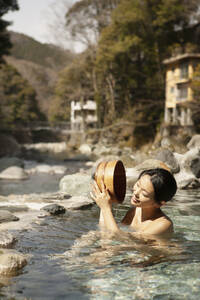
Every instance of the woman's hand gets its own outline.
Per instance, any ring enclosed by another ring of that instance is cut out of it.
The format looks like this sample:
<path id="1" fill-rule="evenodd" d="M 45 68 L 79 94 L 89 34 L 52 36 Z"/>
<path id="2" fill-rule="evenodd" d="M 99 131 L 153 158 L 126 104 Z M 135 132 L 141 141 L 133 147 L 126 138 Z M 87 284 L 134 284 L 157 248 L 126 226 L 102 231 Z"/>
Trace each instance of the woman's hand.
<path id="1" fill-rule="evenodd" d="M 110 208 L 111 206 L 111 197 L 108 190 L 106 188 L 102 180 L 101 183 L 101 191 L 100 189 L 95 180 L 94 183 L 92 187 L 92 192 L 90 192 L 90 195 L 91 197 L 101 209 L 104 209 L 108 207 Z"/>

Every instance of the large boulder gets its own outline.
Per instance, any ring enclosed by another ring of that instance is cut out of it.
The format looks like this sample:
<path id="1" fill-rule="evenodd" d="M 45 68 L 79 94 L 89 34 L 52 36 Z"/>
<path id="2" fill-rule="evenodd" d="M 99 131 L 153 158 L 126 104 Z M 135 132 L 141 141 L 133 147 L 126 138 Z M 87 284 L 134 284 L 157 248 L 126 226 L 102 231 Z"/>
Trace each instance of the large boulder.
<path id="1" fill-rule="evenodd" d="M 0 253 L 0 274 L 3 275 L 15 275 L 20 270 L 27 264 L 27 258 L 25 255 L 13 250 L 1 250 Z"/>
<path id="2" fill-rule="evenodd" d="M 18 221 L 19 219 L 19 218 L 8 211 L 4 210 L 0 210 L 0 223 L 10 222 L 14 221 Z"/>
<path id="3" fill-rule="evenodd" d="M 10 167 L 4 170 L 0 173 L 0 179 L 6 179 L 17 180 L 21 180 L 28 179 L 28 175 L 27 174 L 24 170 L 23 168 L 17 166 L 14 166 Z"/>
<path id="4" fill-rule="evenodd" d="M 173 152 L 168 149 L 162 149 L 156 153 L 155 158 L 156 159 L 165 163 L 170 169 L 172 173 L 178 173 L 180 171 L 180 167 L 178 162 L 173 153 Z"/>
<path id="5" fill-rule="evenodd" d="M 149 169 L 156 168 L 163 168 L 169 170 L 167 171 L 171 171 L 169 167 L 166 164 L 159 160 L 153 159 L 150 159 L 146 160 L 142 163 L 133 168 L 128 168 L 126 169 L 126 173 L 127 183 L 128 187 L 132 187 L 135 183 L 137 181 L 138 177 L 142 171 Z"/>
<path id="6" fill-rule="evenodd" d="M 63 177 L 60 181 L 59 186 L 60 191 L 66 193 L 67 193 L 73 196 L 88 196 L 90 189 L 91 177 L 92 176 L 85 173 L 77 173 L 75 174 L 67 175 Z"/>
<path id="7" fill-rule="evenodd" d="M 177 183 L 177 187 L 180 189 L 192 189 L 199 188 L 200 186 L 200 182 L 196 177 L 195 175 L 190 172 L 189 172 L 185 170 L 181 170 L 180 172 L 174 175 L 175 178 Z"/>
<path id="8" fill-rule="evenodd" d="M 200 134 L 197 134 L 193 136 L 188 143 L 187 146 L 188 149 L 196 148 L 200 148 Z"/>

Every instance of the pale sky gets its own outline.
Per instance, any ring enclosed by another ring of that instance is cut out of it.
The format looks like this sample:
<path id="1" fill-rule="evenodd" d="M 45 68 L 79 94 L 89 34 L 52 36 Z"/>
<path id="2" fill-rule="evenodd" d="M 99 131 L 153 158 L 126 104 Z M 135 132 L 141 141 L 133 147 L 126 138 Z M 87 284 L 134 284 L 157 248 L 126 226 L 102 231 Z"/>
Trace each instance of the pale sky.
<path id="1" fill-rule="evenodd" d="M 3 16 L 3 19 L 14 22 L 13 24 L 6 28 L 10 30 L 28 35 L 39 41 L 43 43 L 49 43 L 54 41 L 54 36 L 57 34 L 55 33 L 51 35 L 50 27 L 53 26 L 54 21 L 56 13 L 56 9 L 60 14 L 64 14 L 63 15 L 59 17 L 63 20 L 60 22 L 64 22 L 64 15 L 67 12 L 58 8 L 64 3 L 67 5 L 71 3 L 74 3 L 79 0 L 18 0 L 19 10 L 17 11 L 9 11 L 9 13 Z M 74 45 L 68 42 L 69 48 L 74 48 Z"/>

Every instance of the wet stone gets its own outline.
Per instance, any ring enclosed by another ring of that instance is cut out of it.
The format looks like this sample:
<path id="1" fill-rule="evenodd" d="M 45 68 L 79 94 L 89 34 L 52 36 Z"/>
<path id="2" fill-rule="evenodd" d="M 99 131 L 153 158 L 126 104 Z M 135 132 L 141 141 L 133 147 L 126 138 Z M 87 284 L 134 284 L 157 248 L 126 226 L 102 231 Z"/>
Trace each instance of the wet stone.
<path id="1" fill-rule="evenodd" d="M 16 241 L 16 239 L 17 238 L 13 237 L 13 235 L 5 231 L 1 231 L 0 234 L 0 247 L 3 248 L 7 248 L 11 247 Z"/>
<path id="2" fill-rule="evenodd" d="M 8 222 L 17 221 L 19 220 L 19 218 L 8 211 L 4 210 L 1 210 L 0 213 L 0 223 Z"/>
<path id="3" fill-rule="evenodd" d="M 3 275 L 14 275 L 27 264 L 27 260 L 26 256 L 16 251 L 12 250 L 7 250 L 7 249 L 5 250 L 0 250 L 0 274 Z"/>
<path id="4" fill-rule="evenodd" d="M 67 211 L 66 210 L 63 206 L 56 204 L 50 204 L 45 206 L 41 209 L 47 212 L 51 215 L 58 215 L 63 214 Z"/>

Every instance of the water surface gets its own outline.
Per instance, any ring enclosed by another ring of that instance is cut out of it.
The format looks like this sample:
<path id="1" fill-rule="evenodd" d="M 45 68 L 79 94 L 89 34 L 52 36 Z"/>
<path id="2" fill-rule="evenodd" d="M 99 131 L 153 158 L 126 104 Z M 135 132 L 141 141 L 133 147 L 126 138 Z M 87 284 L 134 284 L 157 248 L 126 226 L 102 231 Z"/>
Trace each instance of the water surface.
<path id="1" fill-rule="evenodd" d="M 101 235 L 98 229 L 98 217 L 99 211 L 96 206 L 88 210 L 68 212 L 63 217 L 48 217 L 32 224 L 32 229 L 13 232 L 18 238 L 18 242 L 15 247 L 17 250 L 31 255 L 29 263 L 18 276 L 9 279 L 9 284 L 1 288 L 0 299 L 40 299 L 52 300 L 57 299 L 182 299 L 199 299 L 200 289 L 200 190 L 190 190 L 188 191 L 179 191 L 172 202 L 163 209 L 174 222 L 175 232 L 171 239 L 159 241 L 152 239 L 138 240 L 127 233 L 121 237 L 112 237 Z M 114 208 L 115 217 L 120 220 L 128 208 L 130 193 L 128 193 L 127 198 L 123 205 Z"/>

